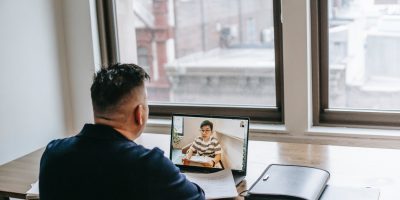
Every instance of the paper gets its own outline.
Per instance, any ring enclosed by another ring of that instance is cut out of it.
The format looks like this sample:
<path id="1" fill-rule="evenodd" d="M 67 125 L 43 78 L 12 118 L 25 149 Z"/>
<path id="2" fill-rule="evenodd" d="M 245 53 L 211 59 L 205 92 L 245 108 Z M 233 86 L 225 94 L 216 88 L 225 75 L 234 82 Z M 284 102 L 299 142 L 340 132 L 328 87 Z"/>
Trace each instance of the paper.
<path id="1" fill-rule="evenodd" d="M 206 173 L 185 173 L 188 180 L 197 184 L 204 190 L 206 199 L 229 198 L 234 198 L 238 195 L 232 173 L 230 169 L 226 169 L 218 172 L 205 174 Z"/>
<path id="2" fill-rule="evenodd" d="M 30 188 L 27 192 L 27 199 L 37 199 L 39 196 L 39 183 L 37 180 L 35 183 L 31 184 L 31 190 Z"/>
<path id="3" fill-rule="evenodd" d="M 193 156 L 190 158 L 190 161 L 194 162 L 203 163 L 207 163 L 211 162 L 212 158 L 205 156 L 195 156 L 197 155 Z"/>

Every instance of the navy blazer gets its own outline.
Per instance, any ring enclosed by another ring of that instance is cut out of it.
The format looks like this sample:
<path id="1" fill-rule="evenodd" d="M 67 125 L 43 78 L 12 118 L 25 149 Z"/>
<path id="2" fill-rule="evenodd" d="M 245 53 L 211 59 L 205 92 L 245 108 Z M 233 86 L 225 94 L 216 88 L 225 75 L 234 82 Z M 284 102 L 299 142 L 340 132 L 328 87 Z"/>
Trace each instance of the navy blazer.
<path id="1" fill-rule="evenodd" d="M 204 193 L 202 189 L 195 184 L 190 182 L 180 173 L 178 168 L 168 159 L 163 155 L 163 151 L 157 148 L 151 149 L 147 149 L 126 138 L 112 127 L 101 125 L 86 124 L 80 133 L 73 137 L 51 141 L 42 156 L 40 164 L 39 186 L 40 200 L 85 199 L 119 199 L 123 200 L 134 199 L 191 199 L 195 200 L 200 199 L 204 199 Z"/>

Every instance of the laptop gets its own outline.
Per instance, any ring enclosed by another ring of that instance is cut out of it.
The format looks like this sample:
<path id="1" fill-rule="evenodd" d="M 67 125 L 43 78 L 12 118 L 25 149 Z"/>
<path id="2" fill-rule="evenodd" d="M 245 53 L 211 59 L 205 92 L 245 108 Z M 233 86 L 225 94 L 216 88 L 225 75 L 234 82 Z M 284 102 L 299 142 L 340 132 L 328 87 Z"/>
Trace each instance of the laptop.
<path id="1" fill-rule="evenodd" d="M 219 116 L 194 115 L 182 114 L 173 114 L 172 118 L 170 148 L 170 160 L 183 172 L 191 172 L 210 173 L 219 171 L 225 169 L 231 169 L 236 186 L 245 178 L 247 170 L 247 166 L 249 123 L 249 117 Z"/>

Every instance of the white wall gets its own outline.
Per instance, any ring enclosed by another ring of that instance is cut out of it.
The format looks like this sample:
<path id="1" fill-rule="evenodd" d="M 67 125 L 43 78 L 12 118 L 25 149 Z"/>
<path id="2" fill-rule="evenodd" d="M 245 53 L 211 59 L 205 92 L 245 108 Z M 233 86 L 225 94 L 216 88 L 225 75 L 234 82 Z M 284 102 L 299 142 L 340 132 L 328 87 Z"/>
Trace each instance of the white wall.
<path id="1" fill-rule="evenodd" d="M 93 123 L 93 114 L 90 93 L 90 88 L 94 72 L 99 68 L 101 62 L 100 59 L 100 52 L 98 48 L 98 44 L 97 23 L 95 13 L 95 5 L 94 0 L 62 0 L 64 15 L 63 15 L 65 35 L 66 53 L 66 57 L 69 74 L 71 91 L 70 95 L 72 108 L 72 116 L 71 133 L 74 134 L 81 130 L 82 126 L 86 123 Z"/>
<path id="2" fill-rule="evenodd" d="M 219 141 L 223 150 L 222 158 L 223 162 L 225 168 L 228 168 L 240 170 L 242 169 L 243 159 L 243 153 L 244 153 L 243 149 L 244 145 L 243 140 L 236 138 L 231 137 L 217 132 L 217 134 L 216 134 L 219 139 Z"/>
<path id="3" fill-rule="evenodd" d="M 0 149 L 0 165 L 8 161 L 37 149 L 48 143 L 51 138 L 63 136 L 67 129 L 67 115 L 64 111 L 68 105 L 64 92 L 66 87 L 61 80 L 65 80 L 63 72 L 64 62 L 60 48 L 64 48 L 59 43 L 57 25 L 58 21 L 57 14 L 59 7 L 53 0 L 24 1 L 8 0 L 1 0 L 0 5 L 0 70 Z"/>
<path id="4" fill-rule="evenodd" d="M 201 134 L 199 131 L 201 122 L 205 120 L 204 118 L 197 118 L 188 117 L 184 118 L 183 130 L 184 136 L 180 142 L 179 145 L 176 145 L 177 148 L 181 148 L 193 142 L 195 138 L 201 136 Z"/>
<path id="5" fill-rule="evenodd" d="M 229 120 L 223 119 L 219 119 L 215 118 L 217 119 L 213 119 L 214 125 L 214 129 L 215 131 L 225 135 L 241 139 L 245 138 L 245 137 L 247 133 L 247 127 L 246 125 L 243 127 L 240 126 L 241 122 L 245 122 L 246 121 L 235 119 Z"/>
<path id="6" fill-rule="evenodd" d="M 63 137 L 80 129 L 84 122 L 90 122 L 92 118 L 89 88 L 96 63 L 96 53 L 93 41 L 92 18 L 90 11 L 93 0 L 37 0 L 33 1 L 25 0 L 0 0 L 0 7 L 0 140 L 0 165 L 33 151 L 44 146 L 52 139 Z"/>

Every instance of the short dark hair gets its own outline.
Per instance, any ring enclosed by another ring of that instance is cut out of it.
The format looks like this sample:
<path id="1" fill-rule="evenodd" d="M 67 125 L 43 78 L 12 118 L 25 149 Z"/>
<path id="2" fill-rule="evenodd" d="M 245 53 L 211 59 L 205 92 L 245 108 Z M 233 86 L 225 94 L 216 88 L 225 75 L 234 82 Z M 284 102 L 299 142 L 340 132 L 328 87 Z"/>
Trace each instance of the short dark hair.
<path id="1" fill-rule="evenodd" d="M 208 120 L 205 120 L 201 123 L 200 128 L 202 128 L 204 126 L 209 126 L 212 132 L 213 128 L 213 123 L 212 122 Z"/>
<path id="2" fill-rule="evenodd" d="M 103 112 L 112 110 L 116 106 L 129 94 L 136 88 L 143 85 L 145 80 L 149 80 L 150 76 L 139 66 L 134 64 L 118 64 L 120 63 L 111 65 L 107 68 L 103 68 L 94 74 L 93 83 L 91 87 L 91 97 L 94 110 Z"/>

